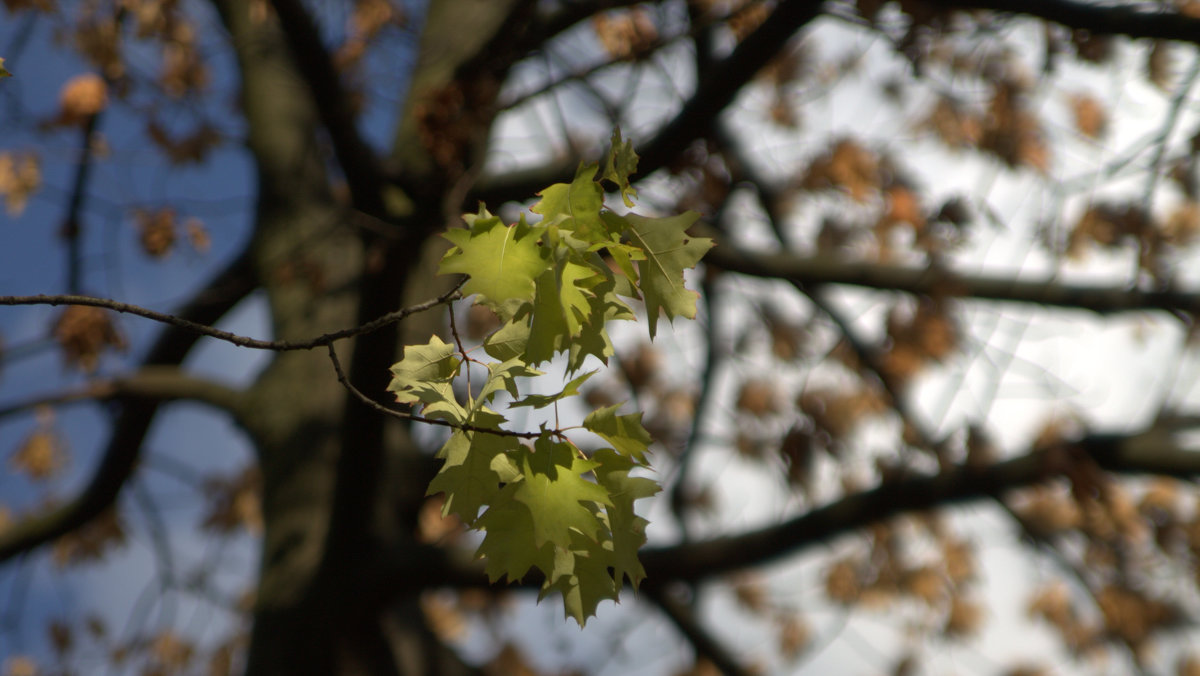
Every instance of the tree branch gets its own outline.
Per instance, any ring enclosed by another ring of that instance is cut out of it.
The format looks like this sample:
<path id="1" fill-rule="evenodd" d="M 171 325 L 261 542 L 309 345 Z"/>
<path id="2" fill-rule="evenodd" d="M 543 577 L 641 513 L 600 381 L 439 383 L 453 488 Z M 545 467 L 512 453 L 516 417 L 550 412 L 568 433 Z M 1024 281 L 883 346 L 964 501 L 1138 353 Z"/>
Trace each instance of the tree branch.
<path id="1" fill-rule="evenodd" d="M 22 520 L 0 533 L 0 562 L 36 548 L 87 523 L 112 505 L 130 476 L 140 456 L 142 443 L 157 410 L 158 400 L 131 397 L 125 398 L 106 448 L 97 467 L 88 484 L 76 498 L 48 512 Z M 254 279 L 247 256 L 243 254 L 232 262 L 186 305 L 177 313 L 179 318 L 202 324 L 214 323 L 254 288 Z M 161 334 L 143 362 L 146 366 L 180 364 L 200 336 L 179 327 L 170 327 Z"/>
<path id="2" fill-rule="evenodd" d="M 647 175 L 666 165 L 692 142 L 707 133 L 719 115 L 733 100 L 742 87 L 778 53 L 786 42 L 800 29 L 819 15 L 822 3 L 818 0 L 788 0 L 781 3 L 769 17 L 752 33 L 740 42 L 729 56 L 715 64 L 676 116 L 657 131 L 652 139 L 640 149 L 639 173 Z M 494 205 L 509 201 L 524 199 L 553 182 L 569 182 L 575 169 L 574 161 L 555 166 L 480 180 L 469 198 Z"/>
<path id="3" fill-rule="evenodd" d="M 900 479 L 842 499 L 779 524 L 747 533 L 700 542 L 644 549 L 640 556 L 648 575 L 644 585 L 657 585 L 672 581 L 698 581 L 793 555 L 830 538 L 901 514 L 990 497 L 999 497 L 1005 492 L 1067 475 L 1078 462 L 1091 462 L 1113 473 L 1165 475 L 1188 479 L 1200 474 L 1200 452 L 1183 449 L 1155 429 L 1132 435 L 1096 435 L 980 468 L 960 467 L 933 475 Z"/>
<path id="4" fill-rule="evenodd" d="M 803 285 L 839 284 L 921 295 L 938 295 L 1034 304 L 1088 310 L 1102 315 L 1131 311 L 1160 310 L 1193 314 L 1200 312 L 1200 294 L 1180 291 L 1142 291 L 1120 287 L 1067 284 L 1053 281 L 1022 281 L 1007 277 L 961 275 L 951 271 L 844 261 L 826 256 L 807 257 L 787 253 L 751 252 L 722 242 L 705 255 L 704 264 L 755 277 L 780 279 Z M 710 235 L 709 228 L 699 234 Z"/>
<path id="5" fill-rule="evenodd" d="M 57 405 L 87 401 L 100 401 L 129 398 L 156 400 L 160 402 L 188 400 L 204 403 L 229 413 L 238 419 L 244 413 L 242 391 L 214 381 L 190 375 L 173 366 L 150 366 L 133 373 L 115 378 L 92 382 L 82 388 L 36 397 L 0 407 L 0 418 L 27 411 L 40 406 Z"/>
<path id="6" fill-rule="evenodd" d="M 299 341 L 257 339 L 239 335 L 175 315 L 159 312 L 142 307 L 113 300 L 86 296 L 62 295 L 0 296 L 0 305 L 82 305 L 104 308 L 149 319 L 176 327 L 200 336 L 211 337 L 241 347 L 281 352 L 286 351 L 307 350 L 330 345 L 336 341 L 369 333 L 399 322 L 413 314 L 425 311 L 460 298 L 461 282 L 451 290 L 436 298 L 391 312 L 359 326 L 323 334 L 311 339 Z"/>
<path id="7" fill-rule="evenodd" d="M 1152 5 L 1109 5 L 1061 0 L 930 0 L 932 4 L 948 10 L 959 9 L 985 9 L 1007 13 L 1024 14 L 1061 24 L 1069 28 L 1086 30 L 1096 34 L 1123 35 L 1133 38 L 1166 39 L 1200 45 L 1200 19 L 1187 16 L 1175 11 L 1162 11 L 1166 6 L 1154 5 L 1152 10 L 1146 9 Z"/>
<path id="8" fill-rule="evenodd" d="M 359 134 L 355 117 L 348 104 L 350 98 L 342 84 L 342 79 L 323 44 L 318 27 L 310 14 L 299 0 L 272 0 L 272 4 L 279 19 L 283 34 L 297 71 L 309 88 L 313 104 L 318 113 L 322 125 L 328 132 L 339 164 L 346 178 L 354 205 L 359 209 L 378 218 L 384 212 L 381 192 L 384 176 L 378 157 Z"/>

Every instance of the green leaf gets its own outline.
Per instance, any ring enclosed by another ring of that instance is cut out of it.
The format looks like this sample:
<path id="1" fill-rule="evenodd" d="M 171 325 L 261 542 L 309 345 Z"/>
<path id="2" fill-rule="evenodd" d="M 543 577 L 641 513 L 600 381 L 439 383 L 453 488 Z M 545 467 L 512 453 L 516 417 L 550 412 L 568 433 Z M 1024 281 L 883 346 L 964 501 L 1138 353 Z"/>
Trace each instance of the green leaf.
<path id="1" fill-rule="evenodd" d="M 509 407 L 522 407 L 527 406 L 539 409 L 547 406 L 567 397 L 579 394 L 578 389 L 586 380 L 596 373 L 596 371 L 590 371 L 573 379 L 564 386 L 562 390 L 557 393 L 549 395 L 537 395 L 531 394 L 511 403 Z"/>
<path id="2" fill-rule="evenodd" d="M 609 449 L 601 449 L 592 456 L 599 464 L 595 471 L 599 484 L 608 490 L 612 504 L 606 508 L 612 539 L 612 578 L 619 586 L 624 576 L 636 588 L 645 577 L 645 571 L 637 557 L 637 552 L 646 542 L 645 529 L 649 522 L 635 514 L 634 501 L 652 496 L 661 490 L 658 483 L 649 478 L 628 476 L 635 465 L 632 460 Z"/>
<path id="3" fill-rule="evenodd" d="M 506 226 L 481 208 L 480 214 L 469 220 L 471 228 L 449 230 L 443 235 L 455 245 L 442 259 L 439 268 L 441 274 L 462 273 L 470 276 L 463 288 L 463 294 L 479 294 L 481 300 L 504 321 L 511 319 L 523 304 L 533 300 L 535 287 L 534 281 L 550 265 L 537 241 L 546 228 L 539 226 L 529 226 L 522 217 L 521 221 L 511 226 Z"/>
<path id="4" fill-rule="evenodd" d="M 574 618 L 581 627 L 585 626 L 587 617 L 594 616 L 600 600 L 617 600 L 619 589 L 609 571 L 612 559 L 611 542 L 598 543 L 588 540 L 578 533 L 573 533 L 571 549 L 556 549 L 553 568 L 539 594 L 539 601 L 553 591 L 558 591 L 562 595 L 565 616 Z"/>
<path id="5" fill-rule="evenodd" d="M 543 373 L 530 367 L 519 357 L 514 357 L 501 363 L 491 363 L 487 365 L 489 375 L 476 400 L 481 404 L 492 399 L 496 393 L 502 390 L 506 391 L 515 398 L 519 397 L 515 379 L 519 377 L 535 377 Z"/>
<path id="6" fill-rule="evenodd" d="M 443 508 L 443 515 L 455 514 L 469 525 L 475 522 L 481 507 L 491 503 L 500 492 L 502 482 L 512 479 L 513 475 L 509 468 L 511 462 L 505 454 L 521 447 L 518 438 L 471 431 L 457 430 L 438 452 L 437 457 L 444 459 L 444 464 L 428 487 L 427 496 L 442 492 L 447 496 Z M 477 418 L 473 423 L 479 426 L 487 426 L 487 421 Z M 497 420 L 504 420 L 496 414 L 490 414 Z"/>
<path id="7" fill-rule="evenodd" d="M 506 361 L 515 357 L 522 357 L 526 354 L 530 333 L 530 324 L 528 316 L 515 318 L 485 338 L 483 345 L 485 352 L 490 356 L 502 361 Z"/>
<path id="8" fill-rule="evenodd" d="M 595 540 L 604 526 L 594 512 L 582 503 L 591 502 L 607 505 L 611 503 L 607 491 L 599 485 L 583 478 L 583 474 L 592 470 L 597 464 L 577 456 L 569 444 L 551 441 L 541 436 L 535 443 L 535 453 L 525 455 L 522 461 L 524 480 L 516 483 L 514 499 L 526 505 L 533 516 L 534 544 L 539 547 L 548 542 L 563 546 L 570 541 L 571 530 L 580 532 Z"/>
<path id="9" fill-rule="evenodd" d="M 555 547 L 550 542 L 539 546 L 534 543 L 533 516 L 527 506 L 515 500 L 515 492 L 520 483 L 506 485 L 476 522 L 476 526 L 485 532 L 485 536 L 477 551 L 477 555 L 485 558 L 485 571 L 492 583 L 506 576 L 510 582 L 522 579 L 532 566 L 536 566 L 544 572 L 554 568 Z"/>
<path id="10" fill-rule="evenodd" d="M 435 335 L 428 344 L 408 346 L 404 348 L 402 360 L 391 367 L 393 377 L 386 390 L 395 393 L 397 402 L 413 404 L 423 401 L 422 393 L 428 392 L 430 383 L 448 383 L 458 372 L 460 361 L 455 355 L 456 349 L 454 345 L 448 344 Z"/>
<path id="11" fill-rule="evenodd" d="M 619 128 L 615 128 L 610 141 L 610 150 L 605 162 L 604 168 L 600 175 L 601 179 L 610 181 L 615 184 L 620 191 L 624 202 L 627 207 L 633 207 L 634 203 L 630 196 L 637 197 L 637 191 L 631 185 L 630 176 L 636 173 L 639 158 L 633 149 L 632 141 L 628 140 L 622 141 L 621 133 Z"/>
<path id="12" fill-rule="evenodd" d="M 684 283 L 683 271 L 693 267 L 713 245 L 712 239 L 688 236 L 686 231 L 700 216 L 694 212 L 688 212 L 674 217 L 652 218 L 631 214 L 624 215 L 630 226 L 629 239 L 644 251 L 647 260 L 637 262 L 640 275 L 640 289 L 646 306 L 651 340 L 655 335 L 657 321 L 660 311 L 669 319 L 679 315 L 691 319 L 695 317 L 698 293 L 687 289 Z"/>
<path id="13" fill-rule="evenodd" d="M 583 427 L 603 438 L 617 451 L 631 458 L 640 464 L 645 464 L 645 454 L 653 440 L 649 433 L 641 423 L 642 412 L 617 416 L 616 412 L 623 404 L 617 404 L 596 410 L 586 416 L 583 422 Z"/>
<path id="14" fill-rule="evenodd" d="M 530 209 L 534 212 L 543 216 L 543 223 L 547 225 L 554 224 L 560 227 L 576 232 L 580 238 L 589 242 L 607 237 L 607 230 L 600 216 L 603 205 L 603 191 L 594 179 L 597 169 L 595 164 L 587 165 L 581 163 L 571 184 L 557 183 L 538 193 L 543 198 Z"/>
<path id="15" fill-rule="evenodd" d="M 0 78 L 11 77 L 12 73 L 7 70 L 4 66 L 4 58 L 0 58 Z"/>

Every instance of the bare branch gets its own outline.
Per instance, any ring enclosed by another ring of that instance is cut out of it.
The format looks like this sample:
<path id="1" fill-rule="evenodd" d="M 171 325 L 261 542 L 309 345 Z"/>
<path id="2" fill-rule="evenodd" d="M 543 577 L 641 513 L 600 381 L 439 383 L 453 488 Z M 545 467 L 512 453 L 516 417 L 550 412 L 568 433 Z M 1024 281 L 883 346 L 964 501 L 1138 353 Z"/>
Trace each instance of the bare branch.
<path id="1" fill-rule="evenodd" d="M 318 27 L 307 10 L 299 0 L 272 0 L 272 4 L 279 19 L 283 34 L 297 71 L 309 88 L 314 107 L 330 137 L 339 165 L 344 173 L 355 205 L 360 209 L 378 217 L 383 211 L 381 192 L 384 177 L 378 157 L 359 134 L 354 113 L 348 103 L 350 99 L 329 53 L 323 46 Z"/>
<path id="2" fill-rule="evenodd" d="M 699 581 L 796 554 L 835 536 L 903 514 L 991 497 L 998 498 L 1005 492 L 1065 476 L 1079 463 L 1091 462 L 1110 472 L 1126 474 L 1155 474 L 1190 479 L 1200 474 L 1200 453 L 1184 448 L 1153 430 L 1131 435 L 1095 435 L 983 467 L 959 467 L 933 475 L 899 479 L 841 499 L 780 524 L 737 535 L 681 545 L 643 549 L 641 558 L 648 575 L 645 585 L 657 585 L 672 581 Z"/>
<path id="3" fill-rule="evenodd" d="M 139 371 L 116 378 L 94 381 L 81 388 L 35 397 L 0 407 L 0 418 L 24 412 L 40 406 L 49 406 L 90 401 L 101 401 L 135 397 L 163 402 L 177 400 L 191 400 L 208 404 L 237 416 L 242 412 L 242 391 L 217 382 L 187 374 L 173 366 L 148 366 Z"/>
<path id="4" fill-rule="evenodd" d="M 756 277 L 781 279 L 797 284 L 839 284 L 921 295 L 941 295 L 1082 309 L 1101 314 L 1153 310 L 1192 314 L 1200 312 L 1200 294 L 1174 290 L 1144 291 L 1123 287 L 1067 284 L 1053 281 L 1022 281 L 1007 277 L 961 275 L 947 270 L 844 261 L 826 256 L 807 257 L 788 253 L 752 252 L 722 242 L 706 255 L 704 263 L 726 270 Z M 710 228 L 700 234 L 711 235 Z"/>
<path id="5" fill-rule="evenodd" d="M 754 672 L 742 666 L 726 648 L 697 620 L 692 609 L 671 594 L 671 590 L 656 588 L 649 588 L 646 593 L 663 611 L 693 647 L 698 657 L 703 657 L 716 666 L 720 673 L 730 676 L 747 676 Z"/>
<path id="6" fill-rule="evenodd" d="M 461 282 L 449 291 L 436 298 L 388 313 L 374 320 L 356 327 L 328 333 L 305 341 L 265 340 L 242 336 L 177 316 L 152 310 L 139 306 L 106 299 L 86 296 L 64 295 L 0 296 L 0 305 L 81 305 L 104 308 L 153 320 L 204 336 L 211 337 L 241 347 L 282 352 L 287 351 L 306 350 L 329 345 L 336 341 L 369 333 L 398 322 L 413 314 L 425 311 L 460 298 Z"/>
<path id="7" fill-rule="evenodd" d="M 752 33 L 740 42 L 728 57 L 714 64 L 676 116 L 666 123 L 640 151 L 639 170 L 644 176 L 666 165 L 697 138 L 703 137 L 744 85 L 773 58 L 795 33 L 819 15 L 823 3 L 812 0 L 789 0 L 779 4 L 771 15 Z M 576 164 L 571 161 L 563 164 L 481 180 L 469 197 L 491 204 L 523 199 L 554 182 L 571 180 Z"/>
<path id="8" fill-rule="evenodd" d="M 1143 3 L 1118 5 L 1077 2 L 1070 0 L 933 0 L 933 4 L 949 10 L 960 9 L 987 9 L 1000 12 L 1024 14 L 1048 20 L 1075 29 L 1083 29 L 1095 34 L 1123 35 L 1135 38 L 1163 39 L 1200 44 L 1200 20 L 1168 9 L 1169 5 L 1152 5 Z"/>

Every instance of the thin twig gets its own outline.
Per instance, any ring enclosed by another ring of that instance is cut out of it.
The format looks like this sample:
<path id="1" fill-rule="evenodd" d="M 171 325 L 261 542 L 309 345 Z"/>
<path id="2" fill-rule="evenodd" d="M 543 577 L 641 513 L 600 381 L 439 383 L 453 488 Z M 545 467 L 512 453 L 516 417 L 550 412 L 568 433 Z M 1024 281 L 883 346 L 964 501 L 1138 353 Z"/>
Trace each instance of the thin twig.
<path id="1" fill-rule="evenodd" d="M 87 296 L 67 295 L 0 296 L 0 305 L 77 305 L 97 307 L 138 316 L 227 342 L 240 347 L 276 351 L 310 350 L 317 347 L 330 345 L 336 341 L 369 333 L 418 313 L 460 298 L 460 284 L 438 297 L 388 313 L 363 325 L 328 333 L 305 341 L 265 340 L 242 336 L 177 316 L 114 300 Z"/>
<path id="2" fill-rule="evenodd" d="M 458 430 L 529 439 L 537 439 L 547 432 L 516 432 L 502 429 L 481 427 L 464 423 L 459 423 L 438 419 L 429 418 L 414 414 L 385 407 L 363 393 L 350 383 L 343 370 L 333 345 L 327 344 L 329 355 L 339 382 L 353 395 L 363 403 L 378 412 L 398 419 L 452 428 Z M 547 433 L 554 435 L 562 436 L 564 430 L 554 430 Z"/>

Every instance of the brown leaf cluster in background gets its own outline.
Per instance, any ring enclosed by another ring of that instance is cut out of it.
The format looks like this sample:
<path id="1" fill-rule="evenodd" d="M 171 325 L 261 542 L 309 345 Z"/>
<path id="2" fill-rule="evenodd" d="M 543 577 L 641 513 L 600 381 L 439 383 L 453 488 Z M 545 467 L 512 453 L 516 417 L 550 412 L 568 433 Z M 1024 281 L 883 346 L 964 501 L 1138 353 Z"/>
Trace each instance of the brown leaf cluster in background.
<path id="1" fill-rule="evenodd" d="M 36 410 L 36 426 L 18 446 L 16 451 L 9 457 L 9 466 L 13 471 L 23 473 L 35 480 L 42 481 L 56 476 L 68 462 L 68 456 L 66 442 L 56 429 L 53 410 L 48 407 L 41 407 Z"/>
<path id="2" fill-rule="evenodd" d="M 70 37 L 74 49 L 83 56 L 110 81 L 123 81 L 127 74 L 127 69 L 124 59 L 120 26 L 112 7 L 104 8 L 98 3 L 89 3 L 83 6 L 84 15 L 75 22 Z"/>
<path id="3" fill-rule="evenodd" d="M 748 380 L 742 384 L 736 402 L 736 408 L 742 412 L 758 418 L 764 418 L 779 414 L 782 410 L 782 405 L 779 398 L 779 393 L 771 382 L 763 380 Z"/>
<path id="4" fill-rule="evenodd" d="M 816 429 L 823 433 L 831 444 L 837 444 L 847 440 L 859 425 L 871 416 L 880 414 L 889 409 L 885 400 L 873 388 L 864 386 L 858 389 L 849 391 L 839 391 L 831 389 L 811 388 L 804 391 L 798 398 L 796 404 L 799 410 L 811 419 Z"/>
<path id="5" fill-rule="evenodd" d="M 177 21 L 169 24 L 159 36 L 162 43 L 162 64 L 158 80 L 164 92 L 172 98 L 179 98 L 204 91 L 211 82 L 211 73 L 199 49 L 195 28 L 189 22 Z"/>
<path id="6" fill-rule="evenodd" d="M 209 505 L 209 510 L 202 523 L 202 527 L 206 530 L 226 535 L 241 529 L 258 536 L 263 531 L 263 517 L 261 507 L 261 475 L 257 465 L 251 465 L 239 473 L 226 477 L 211 477 L 204 482 L 204 489 Z"/>
<path id="7" fill-rule="evenodd" d="M 1104 64 L 1110 61 L 1114 53 L 1113 42 L 1111 36 L 1093 33 L 1085 29 L 1076 29 L 1071 32 L 1071 42 L 1078 57 L 1084 61 L 1096 64 Z"/>
<path id="8" fill-rule="evenodd" d="M 176 238 L 176 215 L 174 209 L 168 207 L 157 209 L 136 209 L 132 215 L 139 234 L 139 240 L 142 250 L 148 255 L 155 258 L 163 258 L 172 251 Z"/>
<path id="9" fill-rule="evenodd" d="M 41 187 L 42 177 L 39 156 L 31 152 L 16 153 L 9 151 L 0 151 L 0 194 L 4 199 L 6 211 L 10 217 L 16 217 L 22 214 L 30 198 Z"/>
<path id="10" fill-rule="evenodd" d="M 983 137 L 983 121 L 980 116 L 970 112 L 950 98 L 942 96 L 936 102 L 921 124 L 919 128 L 931 130 L 940 141 L 950 148 L 958 149 L 978 146 Z"/>
<path id="11" fill-rule="evenodd" d="M 146 133 L 155 146 L 162 150 L 170 163 L 177 166 L 202 163 L 207 160 L 212 150 L 222 142 L 222 136 L 217 129 L 206 122 L 201 123 L 190 133 L 173 135 L 155 119 L 151 118 L 147 124 Z"/>
<path id="12" fill-rule="evenodd" d="M 809 624 L 796 609 L 775 601 L 774 594 L 763 581 L 752 575 L 747 575 L 732 582 L 735 598 L 740 606 L 749 613 L 769 621 L 774 626 L 776 638 L 776 647 L 780 655 L 788 660 L 793 660 L 800 656 L 811 643 L 813 631 Z"/>
<path id="13" fill-rule="evenodd" d="M 139 243 L 143 251 L 153 258 L 162 259 L 168 256 L 174 248 L 181 229 L 192 249 L 199 253 L 206 253 L 211 246 L 211 239 L 202 221 L 192 216 L 179 225 L 175 210 L 169 206 L 154 209 L 146 208 L 135 209 L 131 215 L 138 231 Z"/>
<path id="14" fill-rule="evenodd" d="M 83 73 L 68 80 L 62 87 L 59 94 L 59 111 L 52 124 L 65 126 L 80 125 L 103 110 L 108 105 L 108 86 L 102 77 L 93 73 Z"/>
<path id="15" fill-rule="evenodd" d="M 844 190 L 855 202 L 864 203 L 874 196 L 878 195 L 882 185 L 879 157 L 852 138 L 844 138 L 834 142 L 829 149 L 812 161 L 800 181 L 800 185 L 804 190 L 817 191 L 836 189 Z"/>
<path id="16" fill-rule="evenodd" d="M 1147 79 L 1164 92 L 1170 93 L 1174 77 L 1173 68 L 1173 61 L 1170 43 L 1165 40 L 1154 40 L 1150 49 L 1147 54 L 1146 69 Z"/>
<path id="17" fill-rule="evenodd" d="M 478 139 L 478 131 L 499 91 L 500 84 L 493 75 L 484 75 L 469 81 L 456 80 L 434 90 L 421 93 L 414 112 L 420 141 L 435 163 L 446 169 L 461 170 L 468 153 Z"/>
<path id="18" fill-rule="evenodd" d="M 887 320 L 888 349 L 884 355 L 882 367 L 885 375 L 899 383 L 907 382 L 931 362 L 941 362 L 955 352 L 959 344 L 959 330 L 945 301 L 924 297 L 918 301 L 915 312 L 906 314 L 894 309 Z"/>
<path id="19" fill-rule="evenodd" d="M 695 211 L 706 216 L 711 216 L 723 207 L 732 187 L 732 179 L 725 159 L 715 144 L 708 142 L 694 143 L 680 157 L 668 167 L 672 174 L 684 183 L 675 206 L 678 211 Z"/>
<path id="20" fill-rule="evenodd" d="M 127 346 L 125 339 L 117 329 L 108 310 L 95 307 L 74 305 L 65 308 L 56 321 L 53 328 L 53 335 L 60 348 L 67 366 L 77 368 L 86 373 L 95 371 L 101 354 L 105 349 L 125 350 Z"/>
<path id="21" fill-rule="evenodd" d="M 1036 115 L 1025 107 L 1025 84 L 1015 77 L 995 82 L 991 99 L 983 119 L 983 134 L 979 144 L 980 149 L 992 154 L 1014 169 L 1026 167 L 1041 173 L 1048 172 L 1050 165 L 1050 154 L 1041 125 Z"/>
<path id="22" fill-rule="evenodd" d="M 739 43 L 752 33 L 767 20 L 775 3 L 764 0 L 743 0 L 737 3 L 738 7 L 731 15 L 728 21 L 728 25 Z"/>
<path id="23" fill-rule="evenodd" d="M 354 7 L 347 21 L 345 42 L 339 47 L 334 56 L 335 65 L 342 71 L 359 64 L 370 46 L 387 26 L 403 27 L 406 22 L 406 15 L 402 9 L 389 0 L 355 0 Z"/>
<path id="24" fill-rule="evenodd" d="M 1076 129 L 1083 135 L 1092 139 L 1099 139 L 1106 133 L 1108 125 L 1108 113 L 1100 100 L 1088 93 L 1074 93 L 1067 98 L 1068 104 L 1071 111 Z"/>
<path id="25" fill-rule="evenodd" d="M 592 29 L 602 47 L 614 61 L 633 60 L 646 54 L 658 41 L 658 31 L 648 11 L 641 7 L 635 7 L 630 9 L 597 14 L 592 17 Z"/>
<path id="26" fill-rule="evenodd" d="M 53 543 L 52 558 L 56 565 L 63 567 L 99 560 L 110 550 L 124 545 L 127 539 L 125 526 L 114 507 L 102 512 L 85 525 L 61 537 Z"/>
<path id="27" fill-rule="evenodd" d="M 902 520 L 871 526 L 869 551 L 853 553 L 839 558 L 826 570 L 824 590 L 828 598 L 838 604 L 885 611 L 901 600 L 916 602 L 927 610 L 933 622 L 928 627 L 949 639 L 962 639 L 975 634 L 982 625 L 985 615 L 983 607 L 970 596 L 976 569 L 974 546 L 938 528 L 922 527 L 920 518 L 906 520 L 918 528 L 901 529 Z M 929 539 L 944 556 L 919 558 L 907 552 L 928 549 L 923 541 Z"/>

